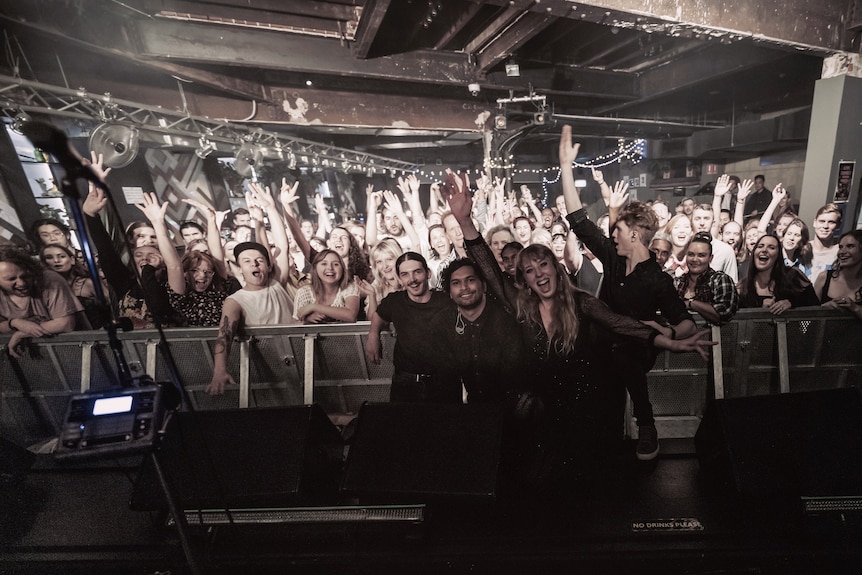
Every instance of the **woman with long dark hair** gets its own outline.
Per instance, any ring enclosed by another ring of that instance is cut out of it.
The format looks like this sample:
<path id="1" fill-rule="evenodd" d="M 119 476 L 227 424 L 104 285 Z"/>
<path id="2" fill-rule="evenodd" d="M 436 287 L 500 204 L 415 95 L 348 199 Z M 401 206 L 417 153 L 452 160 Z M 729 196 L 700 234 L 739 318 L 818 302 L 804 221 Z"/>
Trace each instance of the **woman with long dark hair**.
<path id="1" fill-rule="evenodd" d="M 823 306 L 832 309 L 844 309 L 854 314 L 862 320 L 862 230 L 857 229 L 844 234 L 839 238 L 837 258 L 831 269 L 821 273 L 815 281 L 815 290 Z"/>
<path id="2" fill-rule="evenodd" d="M 765 308 L 777 316 L 791 308 L 820 305 L 811 282 L 800 270 L 787 267 L 782 256 L 780 240 L 773 234 L 765 234 L 758 239 L 751 252 L 751 260 L 746 277 L 741 280 L 738 286 L 740 297 L 740 308 Z"/>
<path id="3" fill-rule="evenodd" d="M 89 322 L 89 326 L 78 326 L 79 330 L 90 328 L 97 329 L 103 327 L 109 318 L 108 312 L 97 299 L 96 291 L 90 274 L 76 258 L 76 254 L 71 248 L 58 244 L 49 244 L 41 248 L 39 255 L 42 262 L 45 267 L 57 273 L 65 279 L 74 294 L 84 307 L 86 317 Z M 102 289 L 110 306 L 111 299 L 109 287 L 106 282 L 102 280 Z"/>

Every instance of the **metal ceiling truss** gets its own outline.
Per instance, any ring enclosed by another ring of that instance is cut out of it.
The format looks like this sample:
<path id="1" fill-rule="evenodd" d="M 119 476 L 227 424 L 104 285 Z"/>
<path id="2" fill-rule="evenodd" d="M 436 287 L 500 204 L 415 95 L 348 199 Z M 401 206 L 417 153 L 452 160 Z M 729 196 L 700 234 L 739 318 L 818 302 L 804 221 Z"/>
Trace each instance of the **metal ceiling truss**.
<path id="1" fill-rule="evenodd" d="M 193 149 L 207 141 L 221 151 L 235 152 L 244 144 L 259 145 L 264 161 L 285 161 L 292 167 L 332 167 L 347 172 L 416 172 L 420 167 L 416 164 L 294 137 L 288 135 L 214 119 L 113 98 L 110 94 L 92 94 L 83 89 L 76 90 L 0 75 L 0 112 L 13 119 L 22 112 L 102 122 L 115 122 L 137 127 L 140 131 L 165 136 L 165 145 Z"/>

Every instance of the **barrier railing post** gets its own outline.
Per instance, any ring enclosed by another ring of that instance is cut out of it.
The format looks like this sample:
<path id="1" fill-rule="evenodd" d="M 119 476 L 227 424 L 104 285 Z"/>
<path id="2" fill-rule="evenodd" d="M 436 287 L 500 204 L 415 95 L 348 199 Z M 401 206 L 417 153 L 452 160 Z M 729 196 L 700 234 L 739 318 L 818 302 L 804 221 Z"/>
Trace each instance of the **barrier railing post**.
<path id="1" fill-rule="evenodd" d="M 314 371 L 314 342 L 318 336 L 315 334 L 306 334 L 304 337 L 304 369 L 303 392 L 303 402 L 307 405 L 313 403 Z"/>
<path id="2" fill-rule="evenodd" d="M 80 393 L 86 393 L 90 388 L 92 372 L 92 367 L 91 363 L 92 357 L 92 350 L 95 342 L 91 341 L 81 342 L 81 370 Z"/>
<path id="3" fill-rule="evenodd" d="M 239 367 L 239 408 L 249 408 L 250 382 L 250 338 L 239 340 L 239 352 L 240 356 Z"/>
<path id="4" fill-rule="evenodd" d="M 718 343 L 712 348 L 712 355 L 714 386 L 714 395 L 716 399 L 724 399 L 723 362 L 722 344 L 721 335 L 721 331 L 720 326 L 712 325 L 711 330 L 711 340 Z"/>
<path id="5" fill-rule="evenodd" d="M 777 317 L 775 319 L 778 354 L 779 384 L 781 393 L 790 393 L 789 370 L 789 363 L 787 333 L 787 324 L 786 319 Z"/>

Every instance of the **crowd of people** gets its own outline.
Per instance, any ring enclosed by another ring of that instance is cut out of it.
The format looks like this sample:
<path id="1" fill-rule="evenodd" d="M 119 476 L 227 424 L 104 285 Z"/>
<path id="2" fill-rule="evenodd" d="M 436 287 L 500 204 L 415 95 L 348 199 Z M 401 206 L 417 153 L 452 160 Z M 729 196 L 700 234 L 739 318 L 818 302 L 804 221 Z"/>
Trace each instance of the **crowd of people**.
<path id="1" fill-rule="evenodd" d="M 626 183 L 608 184 L 599 170 L 591 171 L 601 197 L 584 206 L 571 169 L 579 151 L 567 126 L 562 129 L 559 152 L 562 194 L 545 205 L 525 186 L 508 190 L 506 180 L 481 177 L 472 189 L 466 175 L 449 172 L 443 181 L 430 184 L 428 202 L 422 202 L 420 181 L 413 175 L 398 179 L 398 190 L 365 189 L 367 221 L 347 220 L 334 225 L 323 199 L 315 196 L 316 222 L 297 216 L 298 182 L 282 181 L 279 190 L 249 182 L 245 208 L 221 213 L 200 202 L 188 200 L 203 220 L 181 222 L 174 240 L 166 220 L 166 205 L 154 194 L 145 194 L 139 208 L 143 218 L 125 228 L 128 262 L 116 248 L 103 214 L 109 199 L 94 185 L 82 205 L 91 240 L 98 254 L 97 274 L 91 274 L 66 225 L 57 219 L 38 220 L 32 227 L 37 256 L 10 247 L 0 248 L 0 332 L 13 335 L 6 349 L 18 357 L 27 338 L 101 327 L 118 317 L 136 327 L 218 326 L 210 393 L 220 393 L 234 381 L 227 367 L 232 341 L 244 326 L 371 321 L 365 352 L 371 362 L 381 361 L 380 333 L 393 326 L 397 334 L 391 395 L 392 401 L 495 402 L 507 406 L 516 418 L 539 418 L 529 431 L 546 450 L 532 454 L 538 469 L 558 470 L 593 452 L 616 434 L 614 416 L 628 390 L 639 426 L 638 458 L 648 460 L 658 454 L 658 440 L 645 381 L 660 348 L 708 354 L 708 347 L 690 312 L 717 326 L 730 321 L 739 307 L 765 308 L 775 315 L 797 307 L 821 305 L 862 316 L 862 230 L 834 237 L 843 212 L 831 203 L 818 210 L 811 228 L 797 216 L 782 183 L 768 191 L 762 175 L 748 181 L 724 174 L 716 182 L 711 203 L 685 198 L 672 208 L 664 200 L 629 201 Z M 103 177 L 110 172 L 94 154 L 90 167 Z"/>

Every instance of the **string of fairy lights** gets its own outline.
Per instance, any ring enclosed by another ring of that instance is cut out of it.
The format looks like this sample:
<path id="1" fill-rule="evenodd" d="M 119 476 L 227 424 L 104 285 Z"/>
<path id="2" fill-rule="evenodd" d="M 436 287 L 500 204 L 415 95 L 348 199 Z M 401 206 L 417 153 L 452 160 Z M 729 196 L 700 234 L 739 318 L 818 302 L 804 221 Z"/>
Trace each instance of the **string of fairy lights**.
<path id="1" fill-rule="evenodd" d="M 558 167 L 538 168 L 518 168 L 513 154 L 505 158 L 488 158 L 481 169 L 466 170 L 468 175 L 477 177 L 483 174 L 488 170 L 509 170 L 514 175 L 529 173 L 542 176 L 543 197 L 542 202 L 547 205 L 549 192 L 548 186 L 557 183 L 562 175 Z M 617 162 L 627 161 L 634 165 L 639 164 L 646 152 L 646 139 L 637 139 L 628 143 L 622 138 L 617 141 L 617 148 L 613 151 L 582 162 L 574 161 L 573 167 L 588 169 L 601 168 Z M 438 170 L 419 169 L 418 173 L 422 177 L 430 179 L 441 179 L 446 175 L 445 167 Z M 548 177 L 549 174 L 556 172 L 555 176 Z"/>

